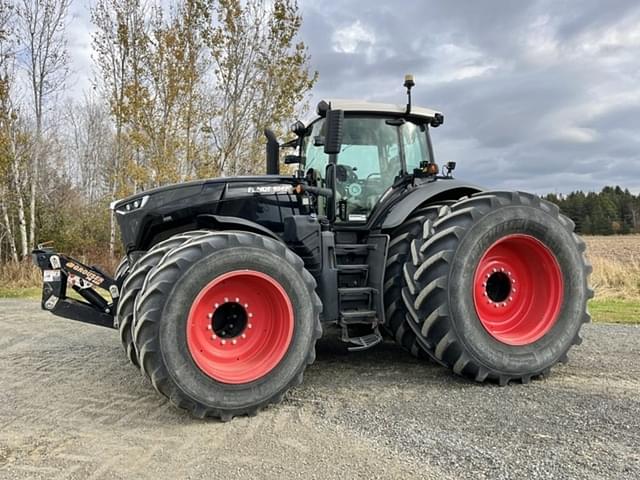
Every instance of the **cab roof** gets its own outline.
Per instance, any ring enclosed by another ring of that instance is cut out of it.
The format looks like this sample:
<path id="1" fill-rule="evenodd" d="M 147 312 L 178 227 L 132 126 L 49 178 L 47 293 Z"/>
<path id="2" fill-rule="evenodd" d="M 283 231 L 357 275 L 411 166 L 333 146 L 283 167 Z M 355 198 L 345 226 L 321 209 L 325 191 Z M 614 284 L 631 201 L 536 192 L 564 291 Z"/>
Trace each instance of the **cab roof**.
<path id="1" fill-rule="evenodd" d="M 339 99 L 327 99 L 326 102 L 330 104 L 331 109 L 342 110 L 346 113 L 369 113 L 382 114 L 403 115 L 406 110 L 406 105 L 368 102 L 361 100 Z M 411 109 L 410 116 L 430 120 L 434 118 L 436 114 L 443 114 L 439 111 L 412 105 Z M 310 120 L 316 119 L 319 116 L 315 115 Z"/>

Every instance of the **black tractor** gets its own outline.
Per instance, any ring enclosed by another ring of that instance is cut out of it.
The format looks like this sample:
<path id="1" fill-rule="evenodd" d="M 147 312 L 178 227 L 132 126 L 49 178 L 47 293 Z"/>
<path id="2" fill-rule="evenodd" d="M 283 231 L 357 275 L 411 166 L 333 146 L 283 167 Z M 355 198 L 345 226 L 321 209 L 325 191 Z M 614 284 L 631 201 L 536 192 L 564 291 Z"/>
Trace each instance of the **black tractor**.
<path id="1" fill-rule="evenodd" d="M 335 326 L 349 350 L 371 349 L 387 334 L 413 355 L 430 359 L 469 379 L 506 384 L 511 381 L 526 383 L 567 359 L 568 350 L 580 341 L 579 328 L 590 319 L 586 306 L 592 294 L 587 282 L 590 269 L 584 257 L 585 244 L 573 233 L 574 223 L 559 212 L 558 207 L 531 194 L 514 191 L 491 191 L 453 178 L 454 162 L 439 167 L 434 160 L 429 130 L 444 123 L 441 112 L 411 106 L 412 76 L 405 77 L 408 104 L 394 105 L 344 101 L 319 102 L 315 119 L 306 124 L 297 121 L 291 128 L 292 139 L 282 145 L 267 131 L 267 175 L 200 180 L 146 191 L 113 203 L 126 254 L 114 277 L 46 247 L 33 251 L 34 261 L 43 271 L 42 308 L 62 317 L 118 329 L 127 357 L 149 377 L 154 389 L 197 417 L 213 416 L 226 420 L 280 401 L 290 387 L 301 384 L 305 368 L 315 360 L 315 343 L 329 326 Z M 280 149 L 296 149 L 283 160 L 295 174 L 279 174 Z"/>

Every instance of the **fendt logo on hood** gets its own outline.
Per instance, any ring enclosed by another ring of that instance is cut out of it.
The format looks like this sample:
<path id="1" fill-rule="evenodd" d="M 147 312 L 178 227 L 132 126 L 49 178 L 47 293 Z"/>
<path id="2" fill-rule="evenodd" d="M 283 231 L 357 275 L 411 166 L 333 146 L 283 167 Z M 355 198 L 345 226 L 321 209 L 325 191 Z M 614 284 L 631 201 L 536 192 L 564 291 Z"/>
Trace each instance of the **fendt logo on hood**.
<path id="1" fill-rule="evenodd" d="M 283 193 L 291 193 L 292 189 L 292 185 L 260 185 L 256 186 L 251 186 L 247 187 L 247 192 L 250 193 L 264 194 Z"/>

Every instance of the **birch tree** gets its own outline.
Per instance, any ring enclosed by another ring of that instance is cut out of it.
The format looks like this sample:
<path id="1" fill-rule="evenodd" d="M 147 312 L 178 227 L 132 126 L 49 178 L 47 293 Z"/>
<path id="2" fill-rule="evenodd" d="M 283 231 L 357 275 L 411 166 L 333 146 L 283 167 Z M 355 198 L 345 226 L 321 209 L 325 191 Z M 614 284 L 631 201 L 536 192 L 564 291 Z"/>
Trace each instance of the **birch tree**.
<path id="1" fill-rule="evenodd" d="M 115 150 L 109 174 L 110 194 L 111 200 L 136 191 L 138 187 L 138 178 L 141 171 L 140 144 L 145 141 L 137 135 L 136 128 L 129 132 L 126 131 L 128 125 L 137 125 L 148 94 L 142 84 L 142 63 L 148 40 L 146 29 L 148 22 L 146 18 L 146 6 L 139 0 L 98 0 L 91 11 L 91 19 L 96 28 L 92 38 L 94 57 L 98 73 L 96 84 L 108 102 L 115 125 Z M 109 250 L 113 255 L 116 239 L 116 225 L 113 211 L 110 218 L 110 235 Z M 127 148 L 127 134 L 133 147 L 133 156 Z M 133 179 L 133 184 L 130 190 L 127 179 Z"/>
<path id="2" fill-rule="evenodd" d="M 18 30 L 23 42 L 23 64 L 28 74 L 35 120 L 35 140 L 31 160 L 31 177 L 29 211 L 29 248 L 35 245 L 36 216 L 36 199 L 37 199 L 43 148 L 43 133 L 44 119 L 47 102 L 64 89 L 68 73 L 69 60 L 65 35 L 66 21 L 71 0 L 22 0 L 17 12 Z"/>
<path id="3" fill-rule="evenodd" d="M 15 237 L 9 211 L 10 207 L 11 191 L 14 185 L 11 173 L 15 167 L 15 126 L 17 119 L 17 114 L 12 104 L 11 96 L 14 80 L 14 62 L 15 48 L 13 23 L 15 11 L 13 5 L 3 0 L 0 3 L 0 215 L 2 219 L 3 240 L 9 245 L 10 258 L 15 262 L 19 260 Z M 23 245 L 22 250 L 23 255 L 26 248 L 26 230 L 22 237 Z M 25 227 L 24 216 L 24 209 L 22 209 L 22 217 L 21 229 Z"/>

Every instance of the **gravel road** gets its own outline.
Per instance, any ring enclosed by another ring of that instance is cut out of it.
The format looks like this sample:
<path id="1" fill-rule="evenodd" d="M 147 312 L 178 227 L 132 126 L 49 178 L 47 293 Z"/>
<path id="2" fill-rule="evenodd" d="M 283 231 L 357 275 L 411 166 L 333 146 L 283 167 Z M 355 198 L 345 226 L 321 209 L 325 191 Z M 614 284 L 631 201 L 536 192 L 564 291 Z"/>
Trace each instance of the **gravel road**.
<path id="1" fill-rule="evenodd" d="M 138 371 L 126 362 L 115 332 L 61 319 L 40 311 L 38 301 L 0 300 L 0 478 L 16 478 L 288 478 L 439 478 L 640 478 L 640 328 L 631 326 L 586 325 L 583 345 L 572 351 L 569 364 L 556 367 L 550 377 L 525 386 L 475 385 L 452 376 L 446 369 L 416 361 L 390 342 L 366 352 L 345 354 L 339 341 L 326 339 L 319 344 L 317 362 L 307 370 L 304 385 L 290 392 L 283 403 L 267 409 L 254 418 L 238 418 L 228 423 L 195 420 L 172 407 L 154 391 Z"/>

